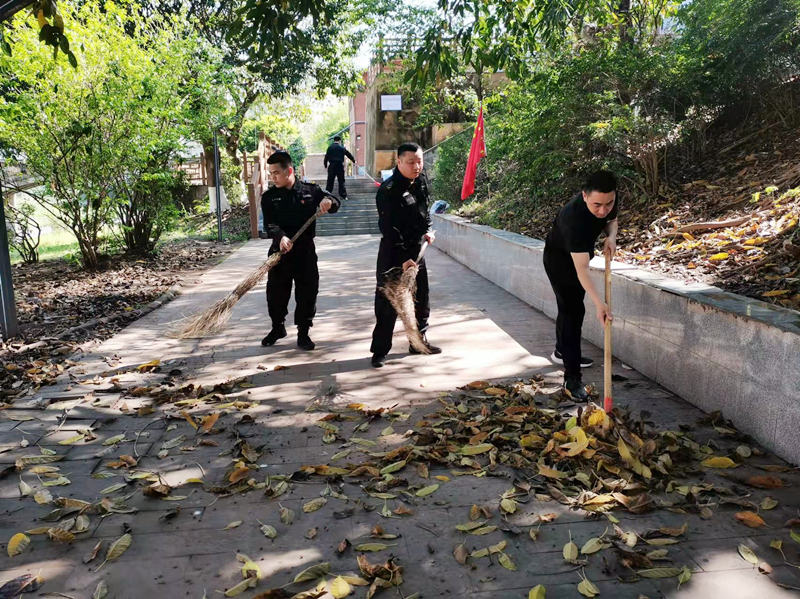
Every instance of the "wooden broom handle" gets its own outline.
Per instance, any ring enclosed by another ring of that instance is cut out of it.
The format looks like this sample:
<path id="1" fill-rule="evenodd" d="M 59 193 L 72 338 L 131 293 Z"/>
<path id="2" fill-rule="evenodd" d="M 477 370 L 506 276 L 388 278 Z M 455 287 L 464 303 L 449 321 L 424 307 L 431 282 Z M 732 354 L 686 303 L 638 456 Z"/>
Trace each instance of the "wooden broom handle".
<path id="1" fill-rule="evenodd" d="M 294 243 L 305 230 L 322 214 L 318 209 L 317 212 L 308 219 L 295 234 L 291 239 L 291 242 Z M 327 197 L 338 199 L 331 194 L 327 192 L 322 192 Z"/>
<path id="2" fill-rule="evenodd" d="M 291 239 L 291 242 L 294 243 L 299 237 L 322 213 L 318 211 L 307 220 L 295 234 Z"/>
<path id="3" fill-rule="evenodd" d="M 607 413 L 613 408 L 612 383 L 612 342 L 611 321 L 606 319 L 604 326 L 604 408 Z M 606 253 L 605 260 L 605 302 L 610 312 L 611 309 L 611 257 Z"/>

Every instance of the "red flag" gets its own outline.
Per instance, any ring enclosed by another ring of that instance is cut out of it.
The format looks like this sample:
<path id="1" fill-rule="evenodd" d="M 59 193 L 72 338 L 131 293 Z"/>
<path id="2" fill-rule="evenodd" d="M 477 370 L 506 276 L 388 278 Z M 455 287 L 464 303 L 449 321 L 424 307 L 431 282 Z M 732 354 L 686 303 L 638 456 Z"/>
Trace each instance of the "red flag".
<path id="1" fill-rule="evenodd" d="M 477 166 L 480 161 L 486 154 L 484 135 L 484 129 L 483 110 L 481 106 L 472 141 L 464 178 L 462 186 L 461 197 L 462 201 L 474 193 Z"/>

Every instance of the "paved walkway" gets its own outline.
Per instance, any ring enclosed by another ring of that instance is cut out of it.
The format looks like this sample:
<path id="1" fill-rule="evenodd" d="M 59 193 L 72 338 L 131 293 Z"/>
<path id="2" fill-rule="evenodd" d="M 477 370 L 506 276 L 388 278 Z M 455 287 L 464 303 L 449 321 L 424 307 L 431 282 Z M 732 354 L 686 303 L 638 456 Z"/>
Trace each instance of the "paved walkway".
<path id="1" fill-rule="evenodd" d="M 769 493 L 779 505 L 761 513 L 769 526 L 751 530 L 733 519 L 738 506 L 719 506 L 711 519 L 663 510 L 640 516 L 618 514 L 623 528 L 641 533 L 657 527 L 689 525 L 681 543 L 669 546 L 670 565 L 689 566 L 694 576 L 679 589 L 675 578 L 619 584 L 619 573 L 598 553 L 580 570 L 564 562 L 561 549 L 571 536 L 578 544 L 603 533 L 609 522 L 589 519 L 554 502 L 530 502 L 509 520 L 523 535 L 501 533 L 466 539 L 453 527 L 466 521 L 470 504 L 496 504 L 511 482 L 502 478 L 457 477 L 444 482 L 434 496 L 416 500 L 414 517 L 390 520 L 379 516 L 383 501 L 367 497 L 355 483 L 332 487 L 351 499 L 331 498 L 321 510 L 305 514 L 301 506 L 327 490 L 316 478 L 297 482 L 276 501 L 257 490 L 222 498 L 208 491 L 230 474 L 231 444 L 238 438 L 263 451 L 258 461 L 265 475 L 290 474 L 306 464 L 329 464 L 342 445 L 323 443 L 317 407 L 341 407 L 357 401 L 371 408 L 389 407 L 412 416 L 406 421 L 374 423 L 356 434 L 388 448 L 402 443 L 405 430 L 438 406 L 437 397 L 477 379 L 526 380 L 541 374 L 545 390 L 556 390 L 561 373 L 546 359 L 553 347 L 554 327 L 550 320 L 440 252 L 429 251 L 432 314 L 429 338 L 444 350 L 441 356 L 410 356 L 399 327 L 389 362 L 379 371 L 369 366 L 376 236 L 318 238 L 321 279 L 318 313 L 312 333 L 318 350 L 308 353 L 295 348 L 295 329 L 273 349 L 258 344 L 267 329 L 263 284 L 241 300 L 223 334 L 198 341 L 181 341 L 165 335 L 170 324 L 223 296 L 265 257 L 266 241 L 252 241 L 220 265 L 199 277 L 197 285 L 96 348 L 71 370 L 74 382 L 0 413 L 0 469 L 45 447 L 65 456 L 57 465 L 71 484 L 47 487 L 53 495 L 95 502 L 105 495 L 122 498 L 136 513 L 114 513 L 103 518 L 90 512 L 90 529 L 65 545 L 36 534 L 22 555 L 0 558 L 0 582 L 31 572 L 46 579 L 39 593 L 56 592 L 69 597 L 90 597 L 101 579 L 108 585 L 110 598 L 213 597 L 243 580 L 237 551 L 257 561 L 264 579 L 246 598 L 287 583 L 303 568 L 327 560 L 335 572 L 358 571 L 352 548 L 339 557 L 335 548 L 345 538 L 362 543 L 376 524 L 402 537 L 384 542 L 392 548 L 368 556 L 374 562 L 397 555 L 406 582 L 399 589 L 381 590 L 379 596 L 523 598 L 536 583 L 547 586 L 547 597 L 577 597 L 582 573 L 597 585 L 601 597 L 773 598 L 797 595 L 784 586 L 800 588 L 800 570 L 786 564 L 769 541 L 780 538 L 788 561 L 800 563 L 799 547 L 782 523 L 798 514 L 800 498 L 790 487 L 752 494 L 756 503 Z M 156 384 L 169 382 L 211 385 L 241 377 L 247 381 L 232 397 L 255 405 L 241 411 L 230 405 L 206 443 L 193 443 L 194 429 L 169 404 L 148 409 Z M 616 404 L 644 414 L 661 430 L 694 425 L 703 414 L 637 373 L 615 364 L 615 373 L 626 378 L 615 385 Z M 54 508 L 20 496 L 18 474 L 0 479 L 0 539 L 44 525 L 38 520 Z M 173 502 L 143 496 L 134 479 L 117 492 L 107 488 L 127 481 L 107 464 L 121 455 L 137 456 L 135 471 L 154 472 L 184 498 Z M 480 548 L 504 539 L 518 570 L 509 571 L 487 558 L 462 567 L 453 559 L 453 547 L 462 541 Z M 130 531 L 134 542 L 120 558 L 95 571 L 101 560 L 82 563 L 100 539 L 109 542 Z M 766 577 L 736 552 L 741 543 L 750 547 L 775 570 Z M 537 513 L 557 512 L 557 520 L 543 526 L 536 544 L 526 534 Z M 65 445 L 59 443 L 90 427 L 96 438 Z M 289 527 L 279 520 L 280 505 L 296 511 L 296 521 Z M 48 478 L 25 471 L 22 478 L 37 491 Z M 259 529 L 259 521 L 277 528 L 278 538 L 268 540 Z M 160 359 L 159 373 L 138 372 L 137 366 Z M 697 480 L 732 485 L 721 476 L 702 472 Z M 586 371 L 585 379 L 600 382 L 603 373 L 598 365 Z M 779 464 L 777 457 L 755 456 L 752 464 Z M 601 350 L 589 345 L 583 352 L 601 363 Z M 696 431 L 699 442 L 718 443 L 704 430 Z M 783 472 L 784 481 L 800 483 L 797 472 Z M 103 442 L 124 432 L 126 440 L 109 446 Z M 338 424 L 350 435 L 355 422 Z M 97 472 L 113 472 L 113 478 L 97 478 Z M 177 447 L 164 447 L 181 434 Z M 178 417 L 167 422 L 164 409 Z M 142 386 L 133 394 L 118 391 Z M 201 477 L 206 488 L 190 481 Z M 45 411 L 41 405 L 58 400 Z"/>

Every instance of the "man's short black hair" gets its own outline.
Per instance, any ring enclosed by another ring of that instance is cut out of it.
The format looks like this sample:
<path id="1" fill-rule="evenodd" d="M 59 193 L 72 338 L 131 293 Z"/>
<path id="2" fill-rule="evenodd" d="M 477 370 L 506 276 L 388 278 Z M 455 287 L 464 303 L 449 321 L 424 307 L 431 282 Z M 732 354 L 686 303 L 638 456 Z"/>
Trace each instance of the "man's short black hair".
<path id="1" fill-rule="evenodd" d="M 397 154 L 398 158 L 403 154 L 407 152 L 415 153 L 422 148 L 417 144 L 413 142 L 404 142 L 399 146 L 397 150 Z"/>
<path id="2" fill-rule="evenodd" d="M 338 135 L 333 138 L 334 143 L 335 142 L 340 142 L 342 141 L 342 137 Z"/>
<path id="3" fill-rule="evenodd" d="M 603 193 L 608 193 L 617 190 L 617 180 L 614 174 L 606 170 L 600 170 L 589 175 L 582 186 L 582 190 L 588 194 L 594 191 L 597 191 Z"/>
<path id="4" fill-rule="evenodd" d="M 267 164 L 278 164 L 285 170 L 294 165 L 291 157 L 289 153 L 285 151 L 276 151 L 269 156 L 267 160 Z"/>

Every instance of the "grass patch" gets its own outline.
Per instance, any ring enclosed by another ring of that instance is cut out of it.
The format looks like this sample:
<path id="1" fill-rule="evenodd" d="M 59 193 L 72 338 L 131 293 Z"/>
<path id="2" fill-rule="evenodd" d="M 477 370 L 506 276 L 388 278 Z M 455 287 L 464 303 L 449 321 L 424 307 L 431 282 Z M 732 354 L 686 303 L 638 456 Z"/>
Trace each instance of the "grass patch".
<path id="1" fill-rule="evenodd" d="M 79 246 L 72 233 L 45 215 L 40 215 L 42 227 L 50 227 L 49 232 L 42 233 L 39 249 L 39 261 L 65 259 L 80 260 Z M 217 241 L 217 221 L 214 213 L 204 213 L 183 216 L 178 222 L 176 228 L 163 234 L 157 244 L 159 248 L 167 244 L 186 240 Z M 223 215 L 222 242 L 227 244 L 247 241 L 249 237 L 249 213 L 246 207 L 238 206 Z M 117 241 L 110 229 L 105 229 L 104 234 L 105 240 L 101 245 L 101 252 L 112 255 L 121 252 Z M 22 262 L 21 256 L 14 249 L 10 248 L 11 264 L 18 264 Z"/>
<path id="2" fill-rule="evenodd" d="M 69 232 L 59 228 L 54 228 L 50 233 L 43 234 L 38 249 L 40 261 L 60 259 L 65 259 L 70 257 L 79 253 L 79 246 L 73 235 Z M 21 263 L 22 259 L 18 252 L 13 248 L 9 247 L 11 264 Z"/>

